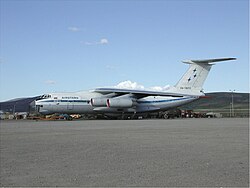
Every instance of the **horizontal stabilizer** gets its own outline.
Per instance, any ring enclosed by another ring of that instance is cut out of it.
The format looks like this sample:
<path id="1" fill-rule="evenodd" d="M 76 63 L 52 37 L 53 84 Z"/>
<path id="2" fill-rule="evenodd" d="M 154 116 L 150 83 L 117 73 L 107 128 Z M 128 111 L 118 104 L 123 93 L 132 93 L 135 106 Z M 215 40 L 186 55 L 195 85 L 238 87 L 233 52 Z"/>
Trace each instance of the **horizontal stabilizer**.
<path id="1" fill-rule="evenodd" d="M 183 63 L 192 64 L 197 63 L 197 64 L 201 63 L 208 64 L 216 62 L 227 61 L 232 60 L 236 60 L 236 58 L 218 58 L 214 59 L 210 59 L 198 60 L 186 60 L 182 61 Z"/>

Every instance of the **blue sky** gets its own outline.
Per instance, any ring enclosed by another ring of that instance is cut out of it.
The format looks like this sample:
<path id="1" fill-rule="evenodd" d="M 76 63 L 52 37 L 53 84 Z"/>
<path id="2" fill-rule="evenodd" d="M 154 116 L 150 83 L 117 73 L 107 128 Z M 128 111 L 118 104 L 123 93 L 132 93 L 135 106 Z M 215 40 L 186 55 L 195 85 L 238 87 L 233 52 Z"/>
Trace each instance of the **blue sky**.
<path id="1" fill-rule="evenodd" d="M 189 67 L 180 61 L 187 59 L 201 59 L 223 57 L 238 57 L 237 61 L 216 64 L 211 71 L 204 85 L 205 92 L 227 91 L 234 89 L 239 92 L 249 92 L 249 2 L 245 0 L 216 0 L 192 1 L 184 0 L 134 1 L 130 0 L 118 1 L 61 1 L 57 0 L 51 1 L 28 1 L 0 0 L 0 101 L 20 97 L 40 95 L 44 93 L 87 90 L 103 86 L 115 86 L 122 82 L 127 81 L 145 88 L 151 88 L 155 86 L 163 87 L 167 85 L 174 85 Z"/>

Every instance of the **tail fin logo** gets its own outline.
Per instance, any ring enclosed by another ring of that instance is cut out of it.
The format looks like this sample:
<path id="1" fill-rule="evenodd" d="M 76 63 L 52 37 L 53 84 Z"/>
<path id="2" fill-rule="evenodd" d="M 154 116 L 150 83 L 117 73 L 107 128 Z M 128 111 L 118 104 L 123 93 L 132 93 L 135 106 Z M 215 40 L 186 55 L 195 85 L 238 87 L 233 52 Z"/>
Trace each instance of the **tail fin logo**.
<path id="1" fill-rule="evenodd" d="M 193 69 L 193 75 L 192 76 L 188 78 L 188 82 L 189 82 L 195 78 L 197 77 L 197 69 L 195 69 L 197 68 Z"/>

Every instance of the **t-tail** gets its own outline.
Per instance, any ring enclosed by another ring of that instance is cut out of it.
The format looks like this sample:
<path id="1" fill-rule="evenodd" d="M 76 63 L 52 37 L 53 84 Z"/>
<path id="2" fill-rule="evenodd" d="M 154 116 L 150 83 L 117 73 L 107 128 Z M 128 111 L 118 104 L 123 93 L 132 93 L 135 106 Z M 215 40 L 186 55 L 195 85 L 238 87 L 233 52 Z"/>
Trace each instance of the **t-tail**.
<path id="1" fill-rule="evenodd" d="M 171 88 L 170 89 L 171 92 L 179 92 L 184 94 L 202 96 L 204 95 L 203 90 L 203 85 L 206 79 L 211 68 L 214 63 L 222 61 L 236 60 L 236 58 L 216 58 L 218 59 L 214 59 L 194 60 L 186 60 L 182 62 L 185 63 L 190 64 L 188 69 L 187 71 L 175 86 Z"/>

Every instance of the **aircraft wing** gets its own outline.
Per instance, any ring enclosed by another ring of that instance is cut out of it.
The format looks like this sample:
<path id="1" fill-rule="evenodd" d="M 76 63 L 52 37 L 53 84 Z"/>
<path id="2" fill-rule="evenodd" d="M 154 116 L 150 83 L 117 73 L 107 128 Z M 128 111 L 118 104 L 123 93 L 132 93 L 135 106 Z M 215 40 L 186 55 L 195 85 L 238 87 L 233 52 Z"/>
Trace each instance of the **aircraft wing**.
<path id="1" fill-rule="evenodd" d="M 93 91 L 95 92 L 103 94 L 107 94 L 114 93 L 118 95 L 131 94 L 132 94 L 138 97 L 136 98 L 141 98 L 149 96 L 168 96 L 175 97 L 192 96 L 196 96 L 194 95 L 189 95 L 176 93 L 164 92 L 151 91 L 141 90 L 122 89 L 112 88 L 98 88 Z"/>

